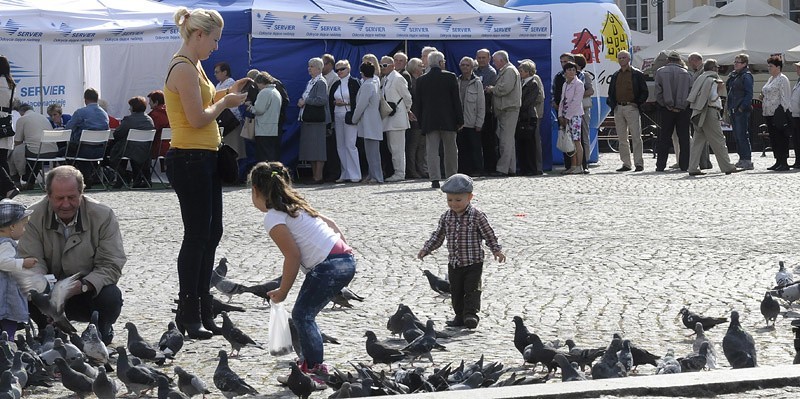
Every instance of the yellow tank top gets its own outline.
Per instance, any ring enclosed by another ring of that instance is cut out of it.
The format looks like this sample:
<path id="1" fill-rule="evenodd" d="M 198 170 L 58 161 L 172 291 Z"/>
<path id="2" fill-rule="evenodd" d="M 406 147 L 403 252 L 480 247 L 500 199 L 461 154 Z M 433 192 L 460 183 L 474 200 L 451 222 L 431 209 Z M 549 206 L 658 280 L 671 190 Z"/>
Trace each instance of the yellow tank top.
<path id="1" fill-rule="evenodd" d="M 165 100 L 168 117 L 172 131 L 171 147 L 181 149 L 197 149 L 217 151 L 221 140 L 218 126 L 215 120 L 199 129 L 191 126 L 185 115 L 179 94 L 168 89 L 165 81 L 164 90 Z M 210 107 L 216 91 L 201 67 L 199 71 L 199 84 L 203 109 Z M 181 56 L 175 56 L 172 61 L 170 67 L 181 61 L 186 62 L 186 58 Z"/>

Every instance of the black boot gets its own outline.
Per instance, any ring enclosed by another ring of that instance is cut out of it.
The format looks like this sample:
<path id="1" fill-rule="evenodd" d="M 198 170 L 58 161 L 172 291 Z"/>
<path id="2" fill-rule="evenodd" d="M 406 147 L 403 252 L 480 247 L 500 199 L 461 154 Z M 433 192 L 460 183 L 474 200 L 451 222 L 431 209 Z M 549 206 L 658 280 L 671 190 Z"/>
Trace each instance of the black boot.
<path id="1" fill-rule="evenodd" d="M 191 339 L 210 339 L 213 335 L 211 332 L 203 328 L 200 318 L 200 302 L 199 297 L 181 294 L 178 301 L 178 307 L 175 320 L 177 327 L 181 333 Z"/>
<path id="2" fill-rule="evenodd" d="M 210 294 L 205 294 L 200 297 L 200 311 L 202 323 L 203 327 L 207 330 L 211 332 L 215 335 L 222 335 L 222 329 L 216 325 L 214 320 L 213 305 L 213 296 Z"/>

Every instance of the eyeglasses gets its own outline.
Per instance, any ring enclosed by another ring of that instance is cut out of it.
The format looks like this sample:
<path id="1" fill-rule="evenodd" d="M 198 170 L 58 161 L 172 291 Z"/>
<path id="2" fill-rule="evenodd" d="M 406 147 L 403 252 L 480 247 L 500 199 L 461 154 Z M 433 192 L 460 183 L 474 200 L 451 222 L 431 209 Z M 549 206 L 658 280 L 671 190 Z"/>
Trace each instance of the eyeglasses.
<path id="1" fill-rule="evenodd" d="M 742 61 L 734 61 L 734 64 L 744 64 L 744 62 Z"/>
<path id="2" fill-rule="evenodd" d="M 460 64 L 461 67 L 472 67 L 472 64 Z"/>
<path id="3" fill-rule="evenodd" d="M 336 68 L 335 71 L 337 72 L 341 72 L 347 70 L 347 68 L 346 67 L 342 67 L 340 68 Z"/>
<path id="4" fill-rule="evenodd" d="M 381 64 L 379 65 L 383 68 L 386 68 L 394 64 L 390 64 L 386 63 L 385 64 Z"/>

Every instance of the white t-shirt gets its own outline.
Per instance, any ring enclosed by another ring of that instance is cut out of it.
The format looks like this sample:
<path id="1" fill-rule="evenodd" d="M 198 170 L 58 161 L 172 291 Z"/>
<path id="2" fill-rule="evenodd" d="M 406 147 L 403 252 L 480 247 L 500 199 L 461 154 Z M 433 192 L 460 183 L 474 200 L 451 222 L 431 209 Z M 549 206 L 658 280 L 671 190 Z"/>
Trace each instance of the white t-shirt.
<path id="1" fill-rule="evenodd" d="M 271 208 L 265 215 L 264 220 L 265 229 L 269 233 L 274 226 L 282 224 L 287 226 L 299 249 L 301 257 L 301 269 L 304 273 L 308 273 L 318 264 L 325 260 L 334 246 L 339 240 L 338 234 L 325 223 L 321 218 L 309 216 L 305 211 L 299 211 L 298 217 L 292 217 L 286 213 Z"/>

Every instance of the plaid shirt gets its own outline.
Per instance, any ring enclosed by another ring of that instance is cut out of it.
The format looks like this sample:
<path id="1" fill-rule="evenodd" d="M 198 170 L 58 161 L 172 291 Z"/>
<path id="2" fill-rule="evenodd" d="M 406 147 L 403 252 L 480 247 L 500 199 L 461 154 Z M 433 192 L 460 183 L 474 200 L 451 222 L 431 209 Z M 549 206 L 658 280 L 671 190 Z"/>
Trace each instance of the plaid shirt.
<path id="1" fill-rule="evenodd" d="M 482 262 L 484 258 L 484 251 L 481 244 L 484 239 L 493 253 L 502 250 L 484 212 L 483 212 L 469 204 L 461 217 L 451 210 L 446 211 L 441 217 L 438 225 L 431 237 L 423 246 L 423 251 L 429 254 L 441 246 L 445 238 L 447 238 L 448 260 L 449 265 L 453 267 L 463 267 Z"/>

